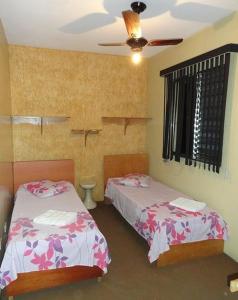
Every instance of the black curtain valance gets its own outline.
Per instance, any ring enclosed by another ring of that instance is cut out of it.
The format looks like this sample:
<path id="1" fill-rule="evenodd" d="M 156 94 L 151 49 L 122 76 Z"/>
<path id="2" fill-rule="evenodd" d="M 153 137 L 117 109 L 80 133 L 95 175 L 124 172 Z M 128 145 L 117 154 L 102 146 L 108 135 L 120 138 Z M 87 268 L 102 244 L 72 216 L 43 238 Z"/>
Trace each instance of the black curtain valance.
<path id="1" fill-rule="evenodd" d="M 179 69 L 169 68 L 169 72 L 165 74 L 164 110 L 163 158 L 180 162 L 181 157 L 185 158 L 185 164 L 197 166 L 203 163 L 204 167 L 208 166 L 208 169 L 218 172 L 221 167 L 224 124 L 227 91 L 230 59 L 230 53 L 223 53 L 213 57 L 207 56 L 207 58 L 200 61 L 195 58 L 195 63 L 191 64 L 191 59 L 188 65 L 182 63 L 183 67 L 179 63 Z M 214 50 L 209 53 L 215 53 Z"/>
<path id="2" fill-rule="evenodd" d="M 178 70 L 200 62 L 218 56 L 222 54 L 229 53 L 238 53 L 238 44 L 234 44 L 230 43 L 232 44 L 227 44 L 207 52 L 187 60 L 170 67 L 167 68 L 160 71 L 160 76 L 167 76 L 168 74 Z"/>

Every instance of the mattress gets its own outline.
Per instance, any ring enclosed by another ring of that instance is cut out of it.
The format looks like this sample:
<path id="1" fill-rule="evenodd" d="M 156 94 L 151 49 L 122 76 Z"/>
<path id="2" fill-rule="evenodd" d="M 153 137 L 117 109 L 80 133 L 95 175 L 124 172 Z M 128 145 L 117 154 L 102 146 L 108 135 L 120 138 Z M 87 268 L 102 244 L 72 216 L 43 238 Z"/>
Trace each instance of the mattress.
<path id="1" fill-rule="evenodd" d="M 189 198 L 188 196 L 173 189 L 159 182 L 152 179 L 148 188 L 134 187 L 129 187 L 120 185 L 120 178 L 109 178 L 106 188 L 105 196 L 111 199 L 114 206 L 131 226 L 147 241 L 150 247 L 148 257 L 150 262 L 157 260 L 161 254 L 169 250 L 171 245 L 200 241 L 211 239 L 221 239 L 226 240 L 228 236 L 227 224 L 219 214 L 207 207 L 198 212 L 191 212 L 174 207 L 170 205 L 170 201 L 174 200 L 179 197 Z"/>
<path id="2" fill-rule="evenodd" d="M 107 273 L 107 266 L 110 262 L 107 243 L 105 238 L 98 228 L 95 222 L 83 204 L 74 187 L 71 183 L 67 183 L 67 191 L 61 194 L 52 197 L 44 198 L 36 197 L 21 186 L 16 193 L 15 204 L 12 216 L 11 222 L 5 254 L 0 269 L 0 287 L 3 288 L 17 278 L 17 273 L 22 273 L 35 271 L 61 268 L 75 266 L 97 266 Z M 75 222 L 61 227 L 33 223 L 33 219 L 50 209 L 72 212 L 76 212 L 77 216 Z"/>

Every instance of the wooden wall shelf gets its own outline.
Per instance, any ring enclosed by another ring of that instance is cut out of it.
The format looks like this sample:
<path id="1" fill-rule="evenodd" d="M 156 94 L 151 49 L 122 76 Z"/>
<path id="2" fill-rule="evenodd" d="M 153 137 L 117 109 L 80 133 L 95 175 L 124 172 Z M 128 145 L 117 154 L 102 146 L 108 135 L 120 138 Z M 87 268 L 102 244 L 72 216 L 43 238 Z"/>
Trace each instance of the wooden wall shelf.
<path id="1" fill-rule="evenodd" d="M 2 125 L 11 124 L 12 122 L 12 118 L 13 117 L 9 116 L 0 115 L 0 125 L 4 124 Z"/>
<path id="2" fill-rule="evenodd" d="M 124 135 L 126 135 L 127 127 L 133 122 L 143 121 L 145 122 L 150 120 L 153 118 L 147 117 L 108 117 L 110 116 L 106 117 L 105 116 L 101 119 L 105 122 L 119 122 L 123 121 L 124 123 Z"/>
<path id="3" fill-rule="evenodd" d="M 39 125 L 41 128 L 41 135 L 43 132 L 43 125 L 47 125 L 52 124 L 66 122 L 71 117 L 63 116 L 12 116 L 12 123 L 15 124 L 24 124 Z"/>
<path id="4" fill-rule="evenodd" d="M 72 129 L 71 132 L 73 134 L 80 134 L 84 135 L 84 144 L 86 148 L 87 143 L 87 139 L 88 135 L 97 134 L 99 134 L 102 129 Z"/>

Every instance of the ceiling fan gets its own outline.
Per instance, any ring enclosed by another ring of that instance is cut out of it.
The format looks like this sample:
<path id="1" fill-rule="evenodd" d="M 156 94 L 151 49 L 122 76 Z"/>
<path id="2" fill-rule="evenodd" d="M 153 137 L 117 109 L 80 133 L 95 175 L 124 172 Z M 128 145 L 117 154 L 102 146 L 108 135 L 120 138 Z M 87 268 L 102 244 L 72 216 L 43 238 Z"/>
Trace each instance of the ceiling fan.
<path id="1" fill-rule="evenodd" d="M 128 34 L 128 38 L 125 42 L 113 43 L 100 43 L 97 45 L 102 46 L 123 46 L 128 45 L 131 49 L 133 52 L 137 53 L 141 52 L 144 46 L 160 46 L 175 45 L 180 43 L 184 40 L 182 38 L 174 39 L 157 39 L 148 41 L 146 38 L 142 37 L 142 33 L 140 25 L 140 13 L 141 13 L 146 9 L 146 5 L 142 2 L 138 1 L 131 3 L 131 6 L 132 10 L 130 10 L 122 11 L 122 14 Z"/>

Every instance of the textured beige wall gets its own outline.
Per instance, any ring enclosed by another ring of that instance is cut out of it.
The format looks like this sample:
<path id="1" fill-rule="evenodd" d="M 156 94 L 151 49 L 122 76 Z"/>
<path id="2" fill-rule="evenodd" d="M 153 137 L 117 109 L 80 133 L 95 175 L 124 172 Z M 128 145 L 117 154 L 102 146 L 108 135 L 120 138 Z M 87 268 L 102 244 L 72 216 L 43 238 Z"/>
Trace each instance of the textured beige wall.
<path id="1" fill-rule="evenodd" d="M 12 190 L 12 163 L 13 158 L 12 133 L 12 128 L 10 122 L 7 123 L 7 118 L 11 116 L 11 109 L 10 86 L 9 63 L 8 47 L 3 28 L 2 24 L 0 19 L 0 186 L 6 186 L 10 190 Z"/>
<path id="2" fill-rule="evenodd" d="M 71 158 L 75 160 L 76 166 L 76 178 L 78 183 L 80 179 L 86 176 L 95 176 L 97 183 L 94 195 L 97 200 L 103 200 L 103 155 L 107 154 L 145 152 L 146 139 L 146 124 L 138 124 L 128 127 L 127 136 L 123 136 L 123 126 L 119 124 L 102 124 L 101 116 L 144 116 L 147 112 L 147 61 L 138 66 L 132 65 L 129 58 L 116 56 L 105 55 L 24 47 L 11 45 L 10 50 L 11 89 L 14 115 L 40 115 L 45 116 L 64 115 L 72 117 L 68 123 L 49 125 L 44 127 L 43 135 L 41 136 L 39 127 L 30 125 L 14 125 L 14 160 L 27 160 Z M 86 149 L 84 145 L 83 136 L 72 136 L 69 131 L 73 129 L 98 128 L 104 130 L 97 136 L 89 136 Z"/>
<path id="3" fill-rule="evenodd" d="M 173 47 L 150 59 L 148 72 L 149 78 L 148 84 L 149 98 L 149 114 L 153 117 L 153 121 L 148 124 L 148 136 L 147 143 L 151 161 L 150 164 L 150 170 L 151 174 L 163 182 L 182 191 L 187 193 L 198 200 L 205 201 L 222 214 L 228 223 L 230 228 L 230 239 L 225 245 L 225 252 L 238 261 L 238 230 L 237 221 L 238 203 L 237 199 L 238 191 L 237 187 L 238 179 L 238 162 L 237 158 L 238 148 L 238 137 L 237 133 L 238 123 L 238 104 L 237 100 L 238 88 L 238 68 L 236 55 L 232 58 L 226 116 L 224 143 L 223 165 L 220 175 L 200 169 L 186 166 L 182 163 L 168 162 L 166 163 L 162 161 L 162 142 L 163 120 L 163 79 L 159 77 L 160 70 L 228 43 L 238 43 L 238 13 L 211 27 L 190 38 L 177 47 Z"/>

